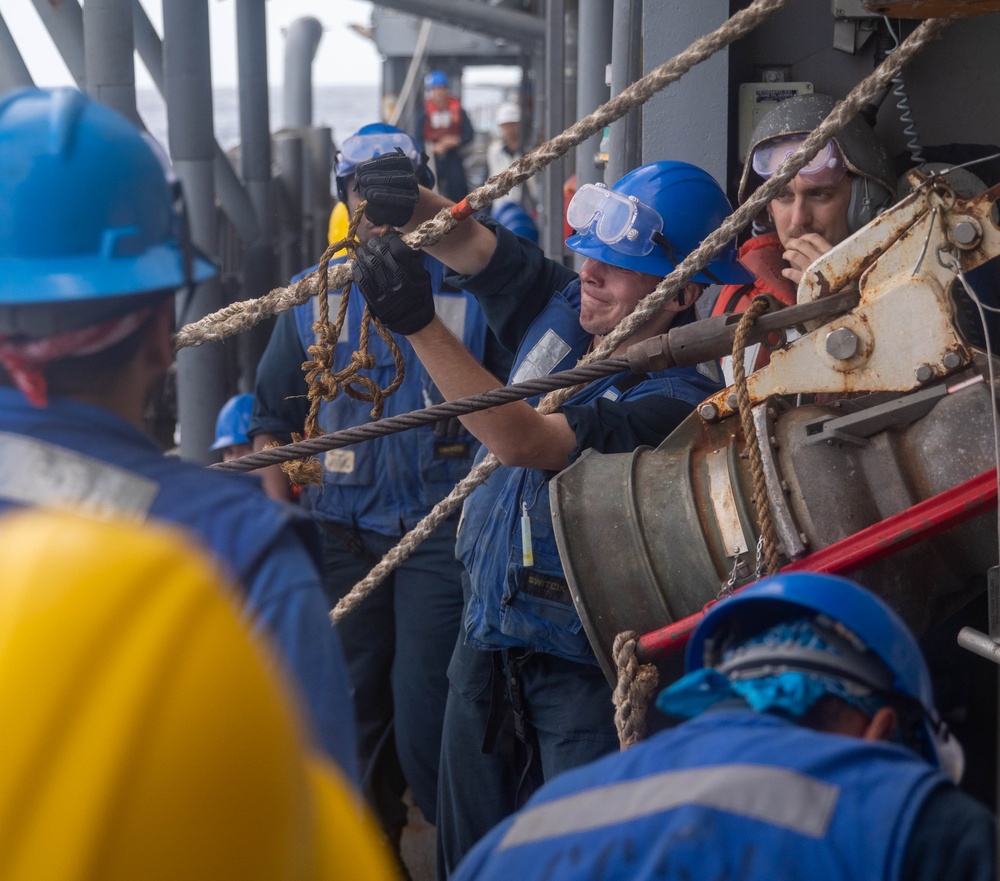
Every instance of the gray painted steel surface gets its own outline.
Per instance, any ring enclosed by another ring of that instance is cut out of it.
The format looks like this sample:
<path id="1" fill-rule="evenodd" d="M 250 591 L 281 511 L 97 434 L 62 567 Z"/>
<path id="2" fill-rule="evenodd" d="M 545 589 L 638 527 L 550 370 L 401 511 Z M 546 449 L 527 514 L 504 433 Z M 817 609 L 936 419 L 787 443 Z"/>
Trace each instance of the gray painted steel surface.
<path id="1" fill-rule="evenodd" d="M 205 0 L 172 0 L 164 5 L 164 63 L 170 151 L 175 169 L 183 185 L 192 239 L 206 254 L 215 255 L 217 248 L 217 225 L 214 179 L 215 144 L 213 122 L 208 11 Z M 182 427 L 180 448 L 183 459 L 208 463 L 217 457 L 208 450 L 214 439 L 215 418 L 228 396 L 226 352 L 221 345 L 208 345 L 179 351 L 177 359 L 178 419 Z M 225 306 L 221 285 L 217 278 L 197 287 L 188 302 L 184 296 L 178 298 L 178 324 L 190 323 Z"/>

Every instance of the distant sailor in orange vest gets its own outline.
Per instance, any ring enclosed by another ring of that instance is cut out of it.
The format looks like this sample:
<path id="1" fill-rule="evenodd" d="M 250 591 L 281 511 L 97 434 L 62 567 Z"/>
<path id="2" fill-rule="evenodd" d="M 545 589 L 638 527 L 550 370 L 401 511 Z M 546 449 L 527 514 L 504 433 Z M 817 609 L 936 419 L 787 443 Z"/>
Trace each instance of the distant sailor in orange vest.
<path id="1" fill-rule="evenodd" d="M 448 198 L 457 202 L 468 194 L 468 186 L 460 148 L 471 141 L 474 134 L 471 123 L 458 98 L 450 93 L 447 75 L 443 71 L 435 70 L 426 77 L 428 96 L 425 104 L 423 133 L 426 151 L 433 155 L 439 191 Z"/>

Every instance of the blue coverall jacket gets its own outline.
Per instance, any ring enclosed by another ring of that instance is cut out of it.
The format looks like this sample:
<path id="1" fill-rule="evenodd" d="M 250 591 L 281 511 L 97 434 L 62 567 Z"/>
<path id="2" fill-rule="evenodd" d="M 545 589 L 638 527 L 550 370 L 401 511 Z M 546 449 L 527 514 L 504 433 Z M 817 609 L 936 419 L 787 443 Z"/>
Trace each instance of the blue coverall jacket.
<path id="1" fill-rule="evenodd" d="M 358 777 L 353 716 L 344 659 L 338 637 L 330 623 L 317 569 L 313 528 L 290 507 L 273 502 L 248 478 L 211 471 L 164 455 L 152 438 L 105 410 L 69 399 L 53 398 L 45 408 L 33 407 L 18 390 L 0 387 L 0 511 L 12 505 L 49 505 L 138 521 L 157 519 L 186 527 L 225 564 L 246 590 L 246 601 L 255 621 L 270 635 L 298 685 L 321 744 L 355 782 Z"/>
<path id="2" fill-rule="evenodd" d="M 555 472 L 502 466 L 466 500 L 457 546 L 458 555 L 470 573 L 472 588 L 465 623 L 468 644 L 486 650 L 527 647 L 575 661 L 597 663 L 569 595 L 553 532 L 548 484 Z M 576 279 L 551 297 L 521 338 L 510 380 L 512 384 L 574 367 L 594 340 L 580 325 L 580 282 Z M 609 377 L 591 383 L 565 403 L 567 407 L 588 408 L 617 403 L 636 402 L 654 395 L 685 403 L 692 409 L 719 386 L 691 367 L 667 369 L 638 377 L 631 374 Z M 525 565 L 527 528 L 521 526 L 524 519 L 530 524 L 530 565 Z"/>
<path id="3" fill-rule="evenodd" d="M 991 819 L 988 810 L 957 790 L 942 773 L 903 746 L 813 731 L 780 718 L 743 709 L 717 709 L 619 753 L 561 775 L 538 791 L 522 810 L 499 825 L 471 851 L 452 878 L 456 881 L 542 881 L 633 881 L 687 879 L 740 879 L 744 881 L 896 881 L 915 878 L 984 879 L 992 878 Z"/>

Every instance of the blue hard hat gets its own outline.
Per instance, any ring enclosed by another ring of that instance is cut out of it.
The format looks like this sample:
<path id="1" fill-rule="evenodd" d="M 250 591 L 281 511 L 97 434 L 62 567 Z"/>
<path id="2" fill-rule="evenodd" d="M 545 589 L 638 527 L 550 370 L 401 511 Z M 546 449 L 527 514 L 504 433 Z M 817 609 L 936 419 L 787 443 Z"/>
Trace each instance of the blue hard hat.
<path id="1" fill-rule="evenodd" d="M 218 415 L 216 423 L 216 435 L 215 440 L 210 449 L 214 451 L 230 446 L 249 443 L 247 432 L 251 419 L 253 404 L 253 394 L 240 394 L 230 398 L 223 406 Z"/>
<path id="2" fill-rule="evenodd" d="M 674 161 L 661 161 L 642 166 L 626 174 L 609 190 L 602 185 L 584 185 L 575 194 L 567 210 L 567 221 L 578 231 L 566 240 L 566 245 L 577 253 L 619 267 L 658 276 L 666 276 L 725 220 L 732 208 L 723 190 L 707 172 L 689 163 Z M 734 239 L 692 280 L 706 284 L 752 283 L 754 276 L 739 263 Z"/>
<path id="3" fill-rule="evenodd" d="M 539 237 L 538 229 L 534 220 L 524 207 L 516 201 L 504 201 L 493 206 L 492 217 L 499 223 L 516 234 L 534 243 L 538 243 Z"/>
<path id="4" fill-rule="evenodd" d="M 0 305 L 65 304 L 171 290 L 212 277 L 218 270 L 196 254 L 186 238 L 178 187 L 169 179 L 166 159 L 151 140 L 120 115 L 72 88 L 30 89 L 15 91 L 0 99 Z"/>
<path id="5" fill-rule="evenodd" d="M 717 664 L 717 638 L 737 626 L 740 638 L 748 638 L 780 622 L 820 614 L 843 626 L 883 663 L 892 677 L 891 692 L 909 699 L 922 708 L 930 755 L 943 768 L 960 777 L 954 765 L 961 764 L 961 749 L 938 718 L 929 671 L 916 639 L 899 616 L 871 592 L 844 578 L 826 574 L 802 572 L 769 577 L 747 587 L 711 607 L 692 635 L 687 649 L 686 667 L 689 672 Z"/>
<path id="6" fill-rule="evenodd" d="M 445 72 L 440 70 L 433 70 L 427 76 L 425 82 L 426 88 L 430 89 L 437 87 L 447 87 L 449 84 L 448 78 Z"/>

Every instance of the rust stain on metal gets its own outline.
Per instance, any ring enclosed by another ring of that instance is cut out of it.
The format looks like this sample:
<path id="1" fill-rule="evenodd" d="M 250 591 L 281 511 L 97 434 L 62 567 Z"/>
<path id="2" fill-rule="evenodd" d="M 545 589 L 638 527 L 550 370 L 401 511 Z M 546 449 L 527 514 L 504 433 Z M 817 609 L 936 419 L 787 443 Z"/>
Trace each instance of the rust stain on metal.
<path id="1" fill-rule="evenodd" d="M 871 12 L 881 15 L 893 17 L 922 19 L 933 18 L 968 17 L 982 15 L 1000 11 L 1000 0 L 887 0 L 864 0 L 864 7 Z"/>

